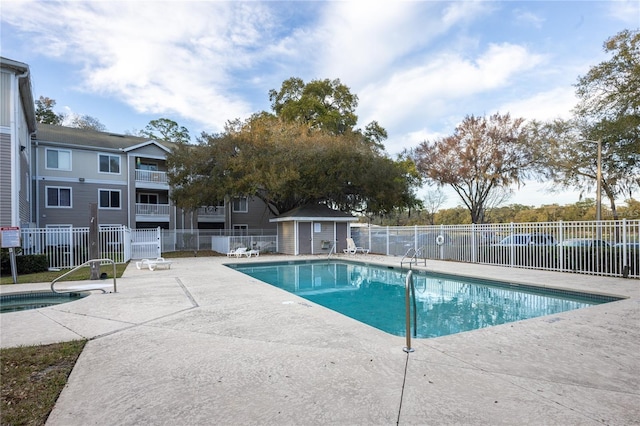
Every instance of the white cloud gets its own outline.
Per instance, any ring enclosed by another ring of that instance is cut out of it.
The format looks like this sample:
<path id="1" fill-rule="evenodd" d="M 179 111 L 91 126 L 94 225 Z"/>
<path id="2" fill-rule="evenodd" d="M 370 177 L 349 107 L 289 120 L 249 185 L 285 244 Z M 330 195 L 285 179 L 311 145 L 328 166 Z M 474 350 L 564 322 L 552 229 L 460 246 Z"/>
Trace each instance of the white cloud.
<path id="1" fill-rule="evenodd" d="M 461 105 L 468 105 L 464 114 L 483 113 L 487 110 L 493 110 L 494 105 L 485 99 L 481 112 L 473 111 L 471 104 L 479 102 L 477 97 L 509 86 L 514 78 L 544 61 L 542 56 L 534 54 L 521 46 L 504 43 L 499 45 L 491 45 L 475 59 L 471 60 L 458 54 L 440 53 L 419 66 L 396 72 L 388 80 L 374 83 L 361 90 L 361 122 L 366 123 L 375 119 L 390 130 L 390 138 L 387 149 L 391 152 L 397 150 L 398 144 L 406 142 L 408 138 L 399 134 L 394 134 L 393 129 L 407 128 L 411 124 L 440 121 L 444 126 L 454 127 L 463 116 L 450 117 L 454 111 L 460 111 Z M 442 131 L 442 127 L 432 131 Z"/>
<path id="2" fill-rule="evenodd" d="M 608 14 L 612 17 L 630 26 L 629 29 L 638 29 L 640 26 L 640 2 L 637 0 L 618 0 L 614 1 L 606 2 L 608 9 Z"/>
<path id="3" fill-rule="evenodd" d="M 425 58 L 435 39 L 443 35 L 454 26 L 479 18 L 491 7 L 488 2 L 386 2 L 382 1 L 364 2 L 352 2 L 329 2 L 322 12 L 320 22 L 314 34 L 318 49 L 316 53 L 317 72 L 321 78 L 334 78 L 338 75 L 344 83 L 358 89 L 370 81 L 386 77 L 389 72 L 415 63 L 416 58 Z"/>
<path id="4" fill-rule="evenodd" d="M 574 87 L 565 87 L 563 86 L 543 92 L 537 93 L 530 97 L 525 99 L 511 101 L 504 104 L 499 108 L 499 111 L 508 112 L 515 117 L 523 117 L 527 119 L 535 119 L 543 121 L 558 118 L 567 119 L 571 117 L 571 111 L 577 103 Z"/>
<path id="5" fill-rule="evenodd" d="M 545 21 L 544 18 L 530 11 L 519 8 L 513 11 L 516 22 L 521 23 L 527 26 L 530 26 L 537 29 L 541 28 Z"/>
<path id="6" fill-rule="evenodd" d="M 247 116 L 253 112 L 251 104 L 237 94 L 237 84 L 228 84 L 233 78 L 237 78 L 237 71 L 252 67 L 260 57 L 259 47 L 268 41 L 268 31 L 272 21 L 269 12 L 262 3 L 198 2 L 154 2 L 151 8 L 148 2 L 37 2 L 13 4 L 7 9 L 3 3 L 3 19 L 33 34 L 42 54 L 81 64 L 83 80 L 78 82 L 77 89 L 90 93 L 98 93 L 122 100 L 139 112 L 160 114 L 173 113 L 221 129 L 226 119 Z"/>

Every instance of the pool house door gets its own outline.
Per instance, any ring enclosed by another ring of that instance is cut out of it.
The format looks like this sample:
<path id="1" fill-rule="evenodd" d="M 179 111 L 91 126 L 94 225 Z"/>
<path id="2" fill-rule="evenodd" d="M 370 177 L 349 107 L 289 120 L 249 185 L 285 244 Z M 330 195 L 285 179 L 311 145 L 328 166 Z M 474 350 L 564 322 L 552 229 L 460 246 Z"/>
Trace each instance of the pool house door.
<path id="1" fill-rule="evenodd" d="M 312 254 L 311 226 L 312 226 L 311 222 L 298 222 L 298 255 L 307 254 Z"/>

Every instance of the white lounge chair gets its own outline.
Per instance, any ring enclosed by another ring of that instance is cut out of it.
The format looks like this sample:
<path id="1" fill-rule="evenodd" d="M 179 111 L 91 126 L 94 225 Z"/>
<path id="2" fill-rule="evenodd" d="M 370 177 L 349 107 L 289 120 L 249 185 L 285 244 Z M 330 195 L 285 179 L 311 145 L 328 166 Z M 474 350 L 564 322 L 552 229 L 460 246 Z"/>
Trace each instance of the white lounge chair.
<path id="1" fill-rule="evenodd" d="M 347 244 L 347 248 L 342 251 L 346 254 L 354 254 L 359 253 L 368 254 L 370 250 L 362 247 L 357 247 L 352 238 L 346 238 Z"/>
<path id="2" fill-rule="evenodd" d="M 245 256 L 250 257 L 250 254 L 246 247 L 240 247 L 233 250 L 232 250 L 227 253 L 227 257 L 231 257 L 234 256 L 238 258 Z"/>
<path id="3" fill-rule="evenodd" d="M 159 257 L 155 259 L 142 259 L 136 262 L 137 269 L 141 269 L 144 267 L 148 267 L 149 270 L 154 271 L 158 266 L 165 267 L 170 270 L 172 261 Z"/>

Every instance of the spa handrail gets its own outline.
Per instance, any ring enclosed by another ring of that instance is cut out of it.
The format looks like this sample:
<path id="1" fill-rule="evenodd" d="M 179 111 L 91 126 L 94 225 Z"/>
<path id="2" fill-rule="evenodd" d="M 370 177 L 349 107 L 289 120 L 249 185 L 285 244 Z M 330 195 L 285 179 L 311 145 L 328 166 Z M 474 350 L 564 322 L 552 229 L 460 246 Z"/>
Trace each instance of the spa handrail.
<path id="1" fill-rule="evenodd" d="M 414 334 L 416 331 L 417 320 L 416 319 L 415 292 L 413 284 L 412 270 L 409 270 L 405 282 L 405 307 L 406 329 L 406 347 L 403 348 L 404 351 L 408 353 L 414 352 L 414 350 L 411 346 L 411 312 L 410 299 L 413 298 L 413 312 Z"/>
<path id="2" fill-rule="evenodd" d="M 54 288 L 55 283 L 64 277 L 85 266 L 89 265 L 90 263 L 97 262 L 103 263 L 104 262 L 111 262 L 113 265 L 113 292 L 116 293 L 117 292 L 116 281 L 116 263 L 112 259 L 106 258 L 100 259 L 92 259 L 85 262 L 68 271 L 60 276 L 54 279 L 51 283 L 51 291 L 54 293 L 68 293 L 74 291 L 83 291 L 101 290 L 105 293 L 104 285 L 91 284 L 89 285 L 81 285 L 75 286 L 64 291 L 59 291 Z"/>

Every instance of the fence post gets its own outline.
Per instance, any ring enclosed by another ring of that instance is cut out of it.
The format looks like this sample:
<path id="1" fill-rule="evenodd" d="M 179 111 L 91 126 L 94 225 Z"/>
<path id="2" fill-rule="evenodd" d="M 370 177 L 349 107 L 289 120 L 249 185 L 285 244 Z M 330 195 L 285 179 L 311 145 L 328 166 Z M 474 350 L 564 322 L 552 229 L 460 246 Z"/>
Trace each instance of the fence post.
<path id="1" fill-rule="evenodd" d="M 564 271 L 564 251 L 562 243 L 563 239 L 564 241 L 563 229 L 564 231 L 563 221 L 559 219 L 558 224 L 558 233 L 557 231 L 558 239 L 558 247 L 557 245 L 558 260 L 559 264 L 557 266 L 560 271 Z"/>
<path id="2" fill-rule="evenodd" d="M 515 245 L 511 244 L 509 248 L 510 256 L 510 267 L 514 267 L 515 255 Z M 509 228 L 509 232 L 511 237 L 513 238 L 514 228 L 514 223 L 510 221 Z"/>
<path id="3" fill-rule="evenodd" d="M 98 245 L 98 207 L 97 203 L 90 203 L 90 214 L 89 251 L 89 255 L 91 259 L 96 259 L 100 258 L 100 249 Z M 98 280 L 100 277 L 100 262 L 91 262 L 90 267 L 90 280 Z"/>
<path id="4" fill-rule="evenodd" d="M 156 235 L 157 241 L 157 257 L 161 257 L 161 249 L 162 245 L 161 236 L 161 229 L 159 225 L 157 228 L 157 237 Z"/>
<path id="5" fill-rule="evenodd" d="M 386 228 L 386 255 L 388 256 L 390 253 L 390 228 L 388 225 Z"/>
<path id="6" fill-rule="evenodd" d="M 471 262 L 473 263 L 477 263 L 477 251 L 476 246 L 477 248 L 476 239 L 476 224 L 472 222 L 471 227 L 471 238 L 470 238 L 472 254 L 471 252 Z"/>

